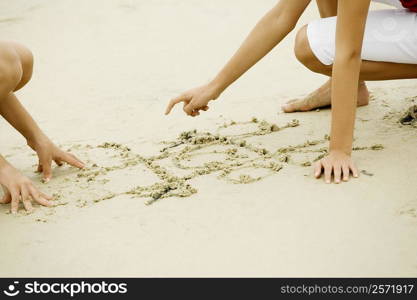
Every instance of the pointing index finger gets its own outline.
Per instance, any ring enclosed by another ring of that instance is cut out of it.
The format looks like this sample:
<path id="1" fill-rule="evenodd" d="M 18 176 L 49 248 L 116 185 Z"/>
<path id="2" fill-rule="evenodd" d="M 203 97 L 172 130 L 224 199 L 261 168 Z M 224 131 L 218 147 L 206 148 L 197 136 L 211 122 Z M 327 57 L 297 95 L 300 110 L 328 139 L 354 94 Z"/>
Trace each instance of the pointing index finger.
<path id="1" fill-rule="evenodd" d="M 173 107 L 177 104 L 181 102 L 185 102 L 189 100 L 189 97 L 185 95 L 182 95 L 178 97 L 171 100 L 168 105 L 165 112 L 165 115 L 168 115 L 171 111 Z"/>

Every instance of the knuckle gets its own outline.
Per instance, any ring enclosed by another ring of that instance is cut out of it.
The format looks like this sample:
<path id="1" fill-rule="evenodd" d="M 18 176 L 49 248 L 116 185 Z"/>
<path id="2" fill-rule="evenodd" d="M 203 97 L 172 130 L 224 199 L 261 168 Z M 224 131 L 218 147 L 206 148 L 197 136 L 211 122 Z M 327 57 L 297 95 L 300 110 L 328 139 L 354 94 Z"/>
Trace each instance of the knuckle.
<path id="1" fill-rule="evenodd" d="M 14 184 L 9 188 L 11 188 L 10 191 L 12 195 L 17 194 L 18 194 L 21 188 L 21 185 L 23 185 L 19 182 L 18 182 Z"/>

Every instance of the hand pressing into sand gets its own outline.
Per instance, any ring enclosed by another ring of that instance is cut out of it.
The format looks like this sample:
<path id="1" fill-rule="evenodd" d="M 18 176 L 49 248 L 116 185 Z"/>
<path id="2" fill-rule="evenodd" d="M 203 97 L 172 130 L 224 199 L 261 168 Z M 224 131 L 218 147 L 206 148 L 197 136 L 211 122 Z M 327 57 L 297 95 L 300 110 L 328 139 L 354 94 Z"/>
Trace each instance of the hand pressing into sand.
<path id="1" fill-rule="evenodd" d="M 184 106 L 183 109 L 186 114 L 193 117 L 200 115 L 200 110 L 206 111 L 209 109 L 208 105 L 209 101 L 216 100 L 219 95 L 216 88 L 211 85 L 212 84 L 208 84 L 190 90 L 171 100 L 167 106 L 165 114 L 168 115 L 171 111 L 174 106 L 180 102 L 184 102 Z"/>
<path id="2" fill-rule="evenodd" d="M 325 183 L 331 183 L 331 178 L 333 174 L 334 178 L 334 182 L 338 184 L 342 181 L 348 181 L 350 176 L 350 171 L 356 179 L 359 175 L 356 167 L 352 161 L 351 156 L 347 154 L 342 151 L 330 151 L 329 155 L 325 157 L 316 163 L 314 172 L 316 178 L 320 178 L 321 174 L 324 173 Z"/>
<path id="3" fill-rule="evenodd" d="M 28 145 L 37 153 L 39 160 L 37 171 L 43 174 L 43 179 L 45 183 L 49 182 L 52 176 L 52 170 L 51 166 L 53 160 L 58 166 L 62 166 L 64 162 L 68 164 L 81 169 L 84 168 L 84 163 L 71 153 L 65 152 L 60 149 L 55 145 L 46 136 L 37 139 L 35 142 L 28 141 Z"/>
<path id="4" fill-rule="evenodd" d="M 48 206 L 52 206 L 51 197 L 39 191 L 28 178 L 23 175 L 0 156 L 0 184 L 3 189 L 4 195 L 0 202 L 2 204 L 6 204 L 11 203 L 11 211 L 13 214 L 17 213 L 20 201 L 22 201 L 25 209 L 29 212 L 33 212 L 32 200 L 34 200 L 41 205 Z"/>

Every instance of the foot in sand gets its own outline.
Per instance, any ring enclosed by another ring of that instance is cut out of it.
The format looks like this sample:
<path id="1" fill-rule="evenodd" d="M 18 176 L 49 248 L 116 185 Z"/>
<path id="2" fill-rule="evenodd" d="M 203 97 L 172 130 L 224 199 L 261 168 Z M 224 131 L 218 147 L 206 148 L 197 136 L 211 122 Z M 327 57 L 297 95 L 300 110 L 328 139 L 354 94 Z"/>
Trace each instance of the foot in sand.
<path id="1" fill-rule="evenodd" d="M 322 86 L 304 98 L 291 100 L 281 107 L 285 113 L 310 111 L 322 107 L 329 106 L 331 103 L 331 79 Z M 369 92 L 364 81 L 359 83 L 358 94 L 358 101 L 357 106 L 363 106 L 368 105 L 369 101 Z"/>

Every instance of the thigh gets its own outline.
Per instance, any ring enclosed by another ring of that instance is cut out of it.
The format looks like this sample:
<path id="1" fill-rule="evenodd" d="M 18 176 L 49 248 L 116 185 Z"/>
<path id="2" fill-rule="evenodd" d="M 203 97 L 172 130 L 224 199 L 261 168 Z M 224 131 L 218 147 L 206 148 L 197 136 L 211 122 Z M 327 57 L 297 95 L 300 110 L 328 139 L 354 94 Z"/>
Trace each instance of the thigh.
<path id="1" fill-rule="evenodd" d="M 321 17 L 324 18 L 335 16 L 337 15 L 337 10 L 338 0 L 316 0 L 317 4 L 320 14 Z"/>
<path id="2" fill-rule="evenodd" d="M 368 18 L 365 33 L 362 52 L 362 60 L 408 64 L 417 64 L 417 14 L 403 9 L 389 9 L 385 10 L 370 11 Z M 323 64 L 328 65 L 333 64 L 335 52 L 336 17 L 332 17 L 313 21 L 307 26 L 307 34 L 309 43 L 312 51 L 315 55 Z"/>

